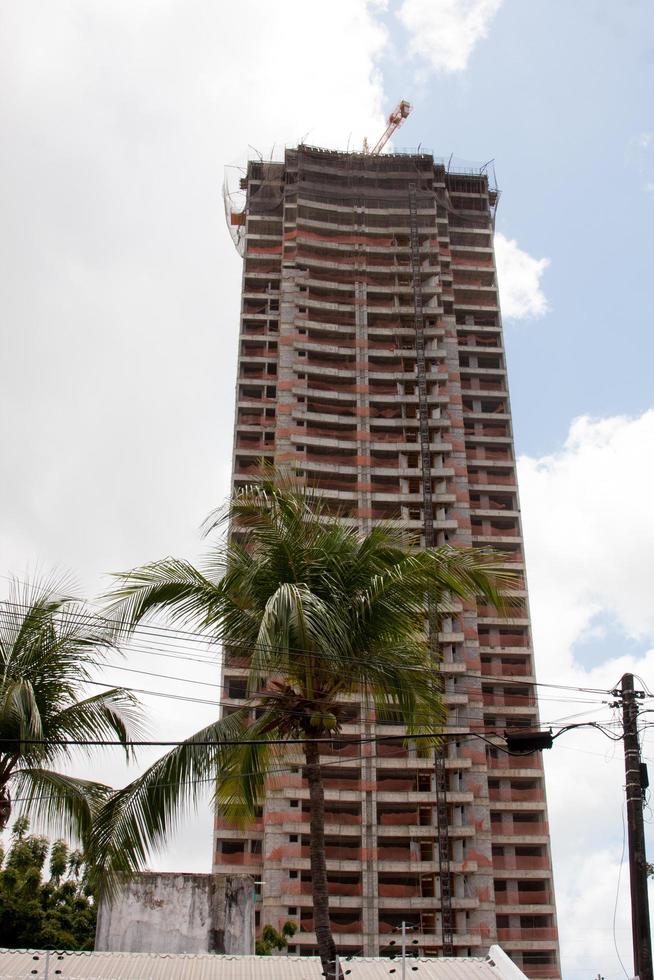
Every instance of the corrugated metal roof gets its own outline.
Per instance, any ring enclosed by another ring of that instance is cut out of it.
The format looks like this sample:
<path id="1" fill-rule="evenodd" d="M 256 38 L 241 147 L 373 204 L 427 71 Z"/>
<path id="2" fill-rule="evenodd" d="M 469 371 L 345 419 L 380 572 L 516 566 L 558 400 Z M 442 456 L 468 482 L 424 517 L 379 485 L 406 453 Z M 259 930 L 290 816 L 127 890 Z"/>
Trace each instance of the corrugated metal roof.
<path id="1" fill-rule="evenodd" d="M 2 949 L 0 953 L 0 980 L 38 980 L 45 977 L 46 958 L 48 962 L 48 980 L 323 980 L 320 961 L 317 957 L 281 956 L 243 956 L 102 952 L 52 952 Z M 498 947 L 492 947 L 488 958 L 409 958 L 406 965 L 406 980 L 517 980 L 524 976 Z M 355 957 L 348 961 L 342 960 L 342 969 L 351 971 L 346 980 L 401 980 L 401 963 L 399 959 Z"/>

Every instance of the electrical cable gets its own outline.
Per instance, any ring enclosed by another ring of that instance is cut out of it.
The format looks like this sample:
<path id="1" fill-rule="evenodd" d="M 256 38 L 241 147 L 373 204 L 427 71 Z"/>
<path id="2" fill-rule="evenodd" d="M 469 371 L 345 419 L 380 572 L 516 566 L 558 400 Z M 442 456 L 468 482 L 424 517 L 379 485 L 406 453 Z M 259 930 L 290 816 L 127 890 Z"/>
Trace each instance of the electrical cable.
<path id="1" fill-rule="evenodd" d="M 633 674 L 634 678 L 639 681 L 647 697 L 654 697 L 654 695 L 641 676 Z"/>
<path id="2" fill-rule="evenodd" d="M 471 731 L 462 733 L 449 732 L 445 730 L 406 734 L 374 735 L 362 737 L 353 737 L 341 735 L 282 739 L 221 739 L 192 741 L 194 747 L 233 747 L 241 745 L 303 745 L 308 743 L 331 744 L 338 738 L 342 739 L 346 745 L 362 745 L 397 740 L 412 741 L 439 738 L 444 735 L 454 739 L 469 738 L 477 738 L 510 755 L 524 757 L 534 753 L 512 752 L 495 743 L 491 742 L 481 732 Z M 8 738 L 0 739 L 0 746 L 6 744 L 64 746 L 117 747 L 177 747 L 191 743 L 192 735 L 190 739 L 176 740 L 152 740 L 130 739 L 126 740 L 110 739 L 46 739 L 26 738 L 14 739 Z M 578 728 L 589 727 L 596 728 L 613 741 L 623 740 L 606 732 L 602 726 L 594 722 L 586 722 L 566 727 L 552 737 L 557 738 L 566 731 Z M 504 736 L 497 732 L 490 733 L 499 738 Z"/>
<path id="3" fill-rule="evenodd" d="M 243 649 L 249 657 L 256 650 L 279 652 L 285 648 L 264 644 L 247 644 L 225 643 L 229 651 Z M 566 685 L 548 684 L 516 678 L 511 683 L 575 690 L 586 693 L 609 694 L 606 691 L 580 688 Z M 5 600 L 0 603 L 0 613 L 21 622 L 23 618 L 18 612 L 14 612 L 2 608 L 3 605 L 10 605 L 16 608 L 30 609 L 30 605 L 19 603 L 12 603 Z M 327 654 L 296 647 L 290 647 L 286 652 L 298 653 L 313 659 L 322 659 L 328 657 Z M 115 622 L 109 619 L 88 614 L 77 614 L 78 620 L 90 620 L 93 625 L 103 622 L 116 626 Z M 135 627 L 133 632 L 137 633 L 143 630 L 147 631 L 147 639 L 155 639 L 159 634 L 159 628 L 140 624 Z M 224 642 L 212 638 L 202 633 L 191 633 L 187 631 L 181 631 L 187 636 L 192 637 L 206 644 Z M 414 666 L 409 665 L 405 669 L 423 672 L 428 669 L 418 665 Z M 129 648 L 139 649 L 133 642 L 130 635 L 128 639 Z M 206 657 L 208 663 L 215 662 L 214 658 Z M 525 653 L 531 652 L 525 648 Z M 166 632 L 166 628 L 161 629 Z"/>
<path id="4" fill-rule="evenodd" d="M 570 725 L 563 728 L 553 737 L 556 738 L 568 731 L 577 729 L 583 727 L 590 727 L 595 728 L 601 732 L 612 741 L 622 741 L 622 736 L 612 734 L 606 731 L 606 726 L 604 726 L 598 722 L 594 721 L 592 722 L 588 722 Z"/>
<path id="5" fill-rule="evenodd" d="M 608 765 L 610 760 L 607 758 L 606 753 L 594 752 L 590 750 L 580 748 L 566 745 L 560 745 L 556 747 L 560 750 L 575 752 L 600 758 Z"/>
<path id="6" fill-rule="evenodd" d="M 617 911 L 620 887 L 621 874 L 624 860 L 626 844 L 626 835 L 624 805 L 621 808 L 623 835 L 621 857 L 619 866 L 617 884 L 615 901 L 614 906 L 612 922 L 612 927 L 613 943 L 618 960 L 625 975 L 626 980 L 631 980 L 628 973 L 621 958 L 617 942 L 616 929 L 616 923 Z"/>
<path id="7" fill-rule="evenodd" d="M 188 695 L 176 694 L 131 686 L 106 680 L 102 681 L 88 679 L 83 683 L 95 686 L 108 687 L 118 687 L 136 693 L 148 696 L 154 696 L 189 703 L 195 703 L 221 707 L 238 707 L 233 700 L 207 699 L 195 697 Z M 119 664 L 105 666 L 109 669 L 119 670 L 183 682 L 212 687 L 224 687 L 218 683 L 208 682 L 142 670 L 137 668 L 131 668 Z M 456 690 L 444 691 L 445 696 L 467 695 L 480 693 L 478 688 L 470 690 L 458 688 Z M 584 699 L 570 699 L 554 698 L 550 699 L 541 697 L 540 701 L 550 700 L 558 703 L 567 700 L 577 703 L 595 703 Z M 524 695 L 525 699 L 535 702 L 524 707 L 536 707 L 535 699 L 530 695 Z M 501 708 L 507 706 L 500 704 L 488 704 L 487 708 Z M 596 710 L 606 702 L 598 702 Z M 511 697 L 524 697 L 519 694 L 515 694 Z"/>
<path id="8" fill-rule="evenodd" d="M 268 776 L 274 776 L 282 774 L 292 774 L 302 770 L 304 763 L 301 759 L 284 767 L 277 767 L 263 770 L 261 774 Z M 362 756 L 357 757 L 338 758 L 322 764 L 323 772 L 329 779 L 329 770 L 341 765 L 352 765 L 362 761 Z M 77 794 L 65 793 L 56 797 L 46 794 L 36 797 L 14 797 L 12 803 L 33 802 L 58 799 L 62 796 L 73 796 Z M 452 734 L 452 738 L 459 744 L 472 741 L 474 737 L 479 737 L 477 733 L 464 734 Z M 190 780 L 189 784 L 197 785 L 205 783 L 214 783 L 216 776 Z M 169 782 L 152 784 L 151 788 L 158 787 L 162 788 L 178 784 Z M 425 759 L 425 768 L 431 769 L 431 760 Z M 584 751 L 574 749 L 564 746 L 572 751 Z M 254 775 L 258 773 L 245 773 L 242 775 Z M 488 743 L 495 747 L 500 748 L 494 743 Z M 399 739 L 403 736 L 394 736 L 394 738 Z M 599 755 L 599 753 L 585 753 L 588 754 Z M 506 753 L 518 755 L 521 753 Z"/>
<path id="9" fill-rule="evenodd" d="M 112 747 L 128 748 L 143 747 L 159 747 L 164 748 L 179 747 L 191 742 L 194 747 L 235 747 L 243 745 L 303 745 L 308 743 L 323 744 L 332 744 L 335 736 L 325 736 L 282 739 L 234 739 L 192 740 L 192 738 L 183 740 L 150 740 L 132 739 L 126 740 L 112 739 L 44 739 L 26 738 L 14 739 L 0 738 L 0 745 L 26 745 Z M 378 735 L 347 739 L 347 744 L 361 745 L 396 739 L 412 740 L 440 738 L 443 734 L 458 737 L 455 733 L 442 732 L 433 732 L 413 733 L 409 735 Z M 469 735 L 473 737 L 477 734 L 470 731 Z M 484 740 L 483 735 L 478 735 Z"/>
<path id="10" fill-rule="evenodd" d="M 189 642 L 201 642 L 205 645 L 220 642 L 206 633 L 181 629 L 161 625 L 153 626 L 146 623 L 139 623 L 132 627 L 131 633 L 144 633 L 148 635 L 153 634 L 155 638 L 166 638 L 169 634 L 172 642 L 188 639 Z M 116 628 L 117 622 L 109 617 L 100 615 L 96 613 L 87 613 L 77 610 L 70 615 L 65 608 L 56 612 L 54 616 L 60 616 L 77 619 L 80 624 L 87 622 L 91 625 L 105 624 Z M 2 606 L 9 606 L 17 610 L 31 611 L 34 607 L 28 603 L 17 602 L 3 598 L 0 602 L 0 610 L 8 614 L 13 610 L 2 610 Z M 13 614 L 22 621 L 21 613 L 17 612 Z M 71 600 L 78 605 L 83 605 L 82 601 Z"/>
<path id="11" fill-rule="evenodd" d="M 505 687 L 508 683 L 512 686 L 521 684 L 536 687 L 545 687 L 566 690 L 577 691 L 581 693 L 604 694 L 609 694 L 610 692 L 599 689 L 582 688 L 577 686 L 556 684 L 533 681 L 527 681 L 513 677 L 504 681 Z M 313 659 L 324 658 L 328 655 L 313 651 L 304 650 L 301 648 L 291 648 L 292 652 L 300 653 Z M 481 679 L 492 682 L 496 676 L 486 675 L 481 674 L 466 674 L 466 678 Z M 154 654 L 156 652 L 130 642 L 129 648 L 142 653 Z M 252 645 L 240 645 L 230 644 L 230 649 L 246 649 L 249 655 L 253 650 Z M 256 644 L 253 649 L 272 650 L 277 652 L 280 648 L 268 645 Z M 405 669 L 415 671 L 426 672 L 428 668 L 408 665 Z M 21 619 L 18 613 L 12 614 L 1 608 L 2 604 L 0 602 L 0 612 Z M 213 658 L 207 657 L 207 663 L 216 663 Z M 180 659 L 191 659 L 191 657 L 180 655 Z M 204 642 L 212 642 L 208 637 L 204 637 Z M 196 638 L 201 638 L 203 634 L 195 634 Z M 96 621 L 95 617 L 84 617 Z M 513 696 L 521 696 L 517 694 Z"/>
<path id="12" fill-rule="evenodd" d="M 281 773 L 294 774 L 306 764 L 303 759 L 283 767 L 266 769 L 255 772 L 247 772 L 240 774 L 244 776 L 263 774 L 267 776 L 272 775 L 277 775 Z M 363 757 L 338 758 L 322 764 L 323 773 L 337 765 L 353 765 Z M 75 795 L 71 793 L 64 793 L 55 798 L 49 794 L 37 798 L 33 797 L 12 797 L 12 803 L 21 802 L 28 802 L 35 799 L 46 800 Z M 213 776 L 188 780 L 188 784 L 214 783 L 217 778 Z M 166 783 L 156 783 L 150 784 L 150 788 L 167 787 L 179 784 L 173 781 Z M 470 741 L 474 736 L 465 734 L 458 740 L 462 742 Z M 433 760 L 425 759 L 425 769 L 432 770 Z M 396 739 L 402 736 L 395 736 Z M 329 772 L 326 777 L 329 778 Z"/>
<path id="13" fill-rule="evenodd" d="M 607 702 L 601 701 L 596 708 L 586 711 L 574 713 L 575 714 L 564 716 L 560 716 L 552 722 L 547 723 L 543 722 L 542 725 L 551 725 L 577 718 L 586 716 L 593 713 L 606 704 Z"/>
<path id="14" fill-rule="evenodd" d="M 169 675 L 126 666 L 119 664 L 107 665 L 108 669 L 124 671 L 167 680 L 171 680 L 200 686 L 224 689 L 224 684 L 183 677 L 176 675 Z M 562 698 L 551 698 L 540 696 L 537 702 L 596 704 L 600 708 L 606 701 L 597 702 L 586 699 Z M 479 688 L 463 689 L 459 687 L 455 689 L 442 691 L 445 697 L 451 697 L 461 695 L 479 694 Z M 524 705 L 524 707 L 536 707 L 536 699 L 532 694 L 510 694 L 511 698 L 520 698 L 533 703 Z M 501 708 L 507 706 L 501 703 L 495 704 L 490 703 L 485 706 L 491 708 L 497 707 Z M 219 701 L 220 706 L 232 706 L 233 701 Z M 513 706 L 522 707 L 523 705 L 518 704 Z"/>
<path id="15" fill-rule="evenodd" d="M 210 706 L 231 708 L 240 706 L 234 704 L 234 700 L 226 701 L 218 699 L 207 699 L 153 690 L 113 683 L 109 681 L 87 680 L 86 684 L 103 687 L 119 687 L 130 692 L 150 696 L 161 697 L 166 699 L 190 703 L 204 704 Z M 185 682 L 190 679 L 160 674 L 117 665 L 110 668 L 159 677 L 166 679 Z M 456 691 L 444 692 L 448 695 L 479 693 L 479 690 L 463 692 L 459 689 Z M 189 681 L 203 686 L 220 687 L 221 685 L 210 682 Z M 486 705 L 492 708 L 502 708 L 504 705 Z M 427 721 L 431 720 L 430 716 L 423 716 L 423 720 Z M 594 710 L 598 710 L 604 702 L 600 702 Z M 552 699 L 558 702 L 562 699 Z M 540 700 L 548 700 L 544 698 Z"/>
<path id="16" fill-rule="evenodd" d="M 181 702 L 227 708 L 241 708 L 257 709 L 256 703 L 249 705 L 240 705 L 233 700 L 227 701 L 216 699 L 208 699 L 172 693 L 113 683 L 109 681 L 85 680 L 84 684 L 106 688 L 116 688 L 133 693 L 149 696 L 153 696 Z M 418 713 L 416 717 L 423 720 L 431 721 L 431 716 Z M 598 710 L 603 704 L 600 703 L 594 710 Z M 454 709 L 465 707 L 454 705 Z M 502 707 L 500 704 L 492 707 Z"/>
<path id="17" fill-rule="evenodd" d="M 266 776 L 283 774 L 295 774 L 304 767 L 305 763 L 302 759 L 283 767 L 270 768 L 259 772 L 248 772 L 241 774 L 244 776 L 261 774 Z M 323 773 L 329 778 L 328 770 L 336 766 L 353 766 L 362 760 L 362 756 L 343 758 L 336 758 L 322 764 Z M 459 744 L 472 741 L 476 737 L 496 748 L 502 748 L 477 733 L 447 733 Z M 32 802 L 38 800 L 58 799 L 62 796 L 72 796 L 77 794 L 65 793 L 54 797 L 48 794 L 38 797 L 15 797 L 11 802 Z M 188 784 L 198 785 L 204 783 L 214 783 L 216 776 L 188 780 Z M 175 782 L 151 784 L 151 788 L 160 787 L 162 788 L 178 784 Z M 425 769 L 431 769 L 432 760 L 425 759 Z M 387 736 L 388 739 L 404 740 L 404 736 Z M 504 749 L 506 754 L 522 757 L 523 753 L 511 753 Z M 183 742 L 164 744 L 177 746 L 184 744 Z M 571 751 L 584 751 L 570 748 Z M 588 754 L 599 755 L 599 753 L 585 753 Z M 200 746 L 204 743 L 193 743 Z M 499 733 L 496 733 L 497 737 L 501 737 Z M 403 760 L 398 759 L 398 763 Z"/>
<path id="18" fill-rule="evenodd" d="M 256 650 L 295 653 L 301 654 L 311 659 L 329 659 L 327 654 L 296 647 L 284 648 L 266 644 L 243 644 L 225 643 L 229 650 L 245 650 L 249 656 Z M 528 681 L 513 677 L 504 681 L 505 687 L 509 682 L 511 686 L 523 685 L 600 695 L 610 695 L 611 691 L 602 689 L 560 684 L 538 681 Z M 9 605 L 30 610 L 29 604 L 10 603 L 3 599 L 0 603 L 0 614 L 22 621 L 23 617 L 18 613 L 3 609 L 3 605 Z M 205 634 L 182 631 L 187 636 L 192 637 L 206 644 L 224 642 L 213 639 Z M 501 683 L 500 679 L 492 675 L 466 673 L 466 678 L 480 679 L 489 682 Z M 91 620 L 92 623 L 105 622 L 115 625 L 110 619 L 85 614 L 78 618 Z M 134 631 L 149 630 L 149 635 L 154 639 L 159 633 L 159 628 L 138 625 Z M 420 672 L 428 672 L 428 668 L 407 665 L 405 669 Z M 216 663 L 213 658 L 207 657 L 207 663 Z M 180 659 L 188 659 L 185 655 L 180 654 Z M 525 655 L 530 653 L 529 649 L 525 648 Z M 146 647 L 139 652 L 148 652 Z M 140 650 L 136 644 L 132 649 Z M 168 632 L 165 627 L 162 632 Z M 229 664 L 224 667 L 229 670 Z"/>

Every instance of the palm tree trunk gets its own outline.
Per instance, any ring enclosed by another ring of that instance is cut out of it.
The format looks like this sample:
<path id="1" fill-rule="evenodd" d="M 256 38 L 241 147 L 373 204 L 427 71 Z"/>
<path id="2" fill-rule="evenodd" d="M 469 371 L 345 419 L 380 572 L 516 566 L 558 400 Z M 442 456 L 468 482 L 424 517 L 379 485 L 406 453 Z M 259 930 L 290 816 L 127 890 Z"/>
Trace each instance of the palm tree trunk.
<path id="1" fill-rule="evenodd" d="M 324 790 L 319 759 L 319 744 L 314 741 L 305 741 L 304 748 L 310 796 L 310 861 L 312 877 L 312 894 L 314 910 L 314 919 L 318 950 L 326 980 L 340 980 L 335 977 L 336 959 L 336 948 L 332 934 L 329 919 L 329 905 L 326 863 L 324 826 L 325 822 L 324 803 Z"/>

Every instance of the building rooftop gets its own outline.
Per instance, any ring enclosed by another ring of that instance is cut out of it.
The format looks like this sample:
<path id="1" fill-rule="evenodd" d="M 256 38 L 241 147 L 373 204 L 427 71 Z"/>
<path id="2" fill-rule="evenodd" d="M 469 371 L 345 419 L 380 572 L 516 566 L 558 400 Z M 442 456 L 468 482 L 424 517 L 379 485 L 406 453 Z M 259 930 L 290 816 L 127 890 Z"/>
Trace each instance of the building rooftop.
<path id="1" fill-rule="evenodd" d="M 174 980 L 277 980 L 322 980 L 322 968 L 319 958 L 303 956 L 243 956 L 99 952 L 80 952 L 0 949 L 0 977 L 4 980 L 21 980 L 46 977 L 46 962 L 49 980 Z M 417 980 L 526 980 L 524 975 L 498 946 L 491 946 L 487 957 L 427 958 L 407 958 L 406 975 Z M 343 961 L 342 968 L 350 971 L 349 980 L 389 980 L 390 975 L 401 980 L 401 959 L 354 957 Z"/>

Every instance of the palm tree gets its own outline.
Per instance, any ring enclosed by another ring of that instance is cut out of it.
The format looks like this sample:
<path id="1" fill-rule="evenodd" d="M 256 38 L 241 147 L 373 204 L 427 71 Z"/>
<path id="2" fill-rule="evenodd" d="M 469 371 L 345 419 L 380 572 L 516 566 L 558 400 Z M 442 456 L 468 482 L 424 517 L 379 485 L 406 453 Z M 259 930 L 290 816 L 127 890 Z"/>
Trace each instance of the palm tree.
<path id="1" fill-rule="evenodd" d="M 143 864 L 151 848 L 161 844 L 184 803 L 196 801 L 202 780 L 216 779 L 216 798 L 225 816 L 242 820 L 253 815 L 265 797 L 268 770 L 287 754 L 291 740 L 301 745 L 310 798 L 310 857 L 316 938 L 326 977 L 332 975 L 336 948 L 330 929 L 324 831 L 324 793 L 320 756 L 321 741 L 338 737 L 344 716 L 344 698 L 355 693 L 374 706 L 379 715 L 401 716 L 409 738 L 420 736 L 419 744 L 435 746 L 445 717 L 432 647 L 424 631 L 427 604 L 436 615 L 456 597 L 471 599 L 480 594 L 497 606 L 512 580 L 501 569 L 501 557 L 478 551 L 442 548 L 417 551 L 399 526 L 379 525 L 366 534 L 326 515 L 311 490 L 296 485 L 291 477 L 276 472 L 237 492 L 223 511 L 208 520 L 208 532 L 226 524 L 232 532 L 209 555 L 202 572 L 185 561 L 168 558 L 121 575 L 108 612 L 127 631 L 156 611 L 166 611 L 180 625 L 198 626 L 224 645 L 226 656 L 243 656 L 249 665 L 248 700 L 243 708 L 212 724 L 172 750 L 143 775 L 112 797 L 103 808 L 96 827 L 96 846 L 122 860 L 122 871 L 133 871 Z"/>
<path id="2" fill-rule="evenodd" d="M 18 799 L 20 811 L 29 813 L 56 831 L 83 840 L 88 836 L 94 811 L 111 790 L 107 785 L 77 778 L 53 769 L 71 758 L 70 740 L 109 739 L 122 741 L 129 755 L 128 741 L 141 733 L 140 710 L 132 695 L 119 687 L 84 698 L 81 690 L 112 647 L 108 627 L 87 613 L 83 605 L 66 594 L 64 581 L 46 580 L 30 583 L 13 582 L 9 598 L 0 602 L 0 830 L 5 829 L 12 812 L 12 795 Z"/>

